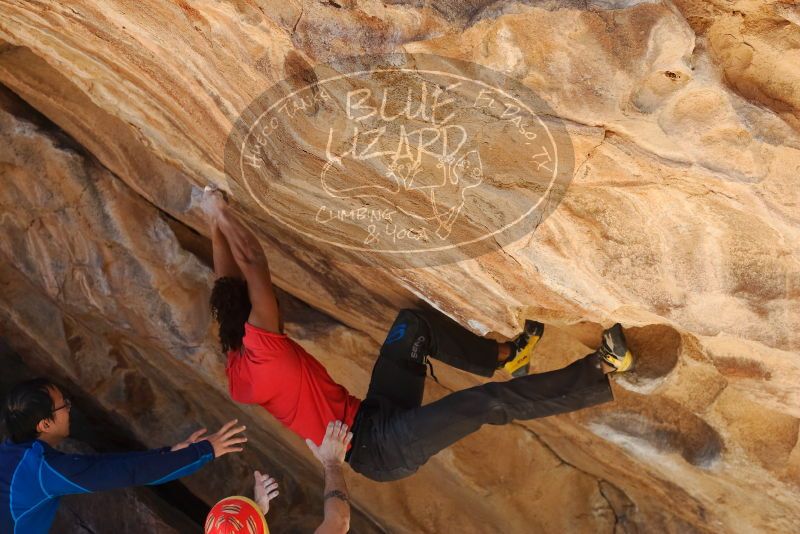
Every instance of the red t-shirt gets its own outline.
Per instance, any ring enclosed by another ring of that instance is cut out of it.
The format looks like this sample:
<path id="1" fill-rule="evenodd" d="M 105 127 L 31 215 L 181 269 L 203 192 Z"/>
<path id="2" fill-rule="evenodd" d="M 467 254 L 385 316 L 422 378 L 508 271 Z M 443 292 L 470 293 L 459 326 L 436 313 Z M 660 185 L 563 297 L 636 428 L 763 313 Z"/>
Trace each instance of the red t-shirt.
<path id="1" fill-rule="evenodd" d="M 325 369 L 318 361 L 287 335 L 270 332 L 254 326 L 246 321 L 241 351 L 229 351 L 226 369 L 230 395 L 237 402 L 261 405 L 284 425 L 304 439 L 309 438 L 316 444 L 320 445 L 329 421 L 341 420 L 351 428 L 361 401 L 348 393 L 344 387 L 334 382 Z"/>

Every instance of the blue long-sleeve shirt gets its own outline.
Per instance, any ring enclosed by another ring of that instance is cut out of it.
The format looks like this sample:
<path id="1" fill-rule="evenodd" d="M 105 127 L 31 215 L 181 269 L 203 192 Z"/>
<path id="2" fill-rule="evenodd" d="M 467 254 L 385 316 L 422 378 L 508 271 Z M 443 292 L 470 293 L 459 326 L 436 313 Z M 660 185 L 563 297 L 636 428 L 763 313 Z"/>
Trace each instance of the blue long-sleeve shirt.
<path id="1" fill-rule="evenodd" d="M 48 532 L 53 521 L 61 495 L 94 492 L 132 486 L 161 484 L 193 473 L 214 458 L 213 447 L 206 439 L 178 451 L 171 452 L 169 447 L 141 452 L 86 455 L 61 453 L 39 439 L 16 444 L 7 440 L 0 445 L 0 534 L 36 534 Z"/>

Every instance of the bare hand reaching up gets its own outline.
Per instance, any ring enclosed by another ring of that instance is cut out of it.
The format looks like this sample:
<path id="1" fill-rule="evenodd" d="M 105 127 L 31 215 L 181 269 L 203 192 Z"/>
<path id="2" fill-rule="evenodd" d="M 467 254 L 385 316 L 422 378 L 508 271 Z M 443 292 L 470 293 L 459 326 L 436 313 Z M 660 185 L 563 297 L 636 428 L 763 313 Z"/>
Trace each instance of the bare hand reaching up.
<path id="1" fill-rule="evenodd" d="M 307 445 L 318 460 L 325 466 L 343 464 L 347 447 L 353 436 L 352 432 L 348 432 L 348 426 L 341 421 L 333 421 L 328 424 L 325 435 L 320 446 L 315 445 L 309 438 L 305 440 Z"/>
<path id="2" fill-rule="evenodd" d="M 346 454 L 347 447 L 353 436 L 352 432 L 348 432 L 348 426 L 341 421 L 332 421 L 328 425 L 321 444 L 317 446 L 310 439 L 305 440 L 314 455 L 324 466 L 325 486 L 323 495 L 324 509 L 324 519 L 321 525 L 316 529 L 315 534 L 345 534 L 349 529 L 350 513 L 349 498 L 342 465 Z"/>
<path id="3" fill-rule="evenodd" d="M 254 488 L 254 499 L 261 509 L 263 514 L 266 515 L 269 509 L 269 502 L 279 495 L 278 484 L 274 478 L 262 474 L 258 471 L 254 471 L 254 477 L 255 481 Z"/>
<path id="4" fill-rule="evenodd" d="M 243 448 L 237 445 L 247 442 L 247 438 L 243 436 L 238 435 L 246 429 L 245 425 L 239 426 L 235 426 L 239 419 L 235 419 L 228 422 L 221 427 L 219 431 L 205 438 L 209 441 L 213 448 L 215 459 L 232 452 L 241 452 Z"/>
<path id="5" fill-rule="evenodd" d="M 203 428 L 194 432 L 185 440 L 171 447 L 171 451 L 177 451 L 185 448 L 192 444 L 205 440 L 209 441 L 213 448 L 215 457 L 216 458 L 231 452 L 241 452 L 243 449 L 234 445 L 247 442 L 247 438 L 243 436 L 236 436 L 247 428 L 244 426 L 233 428 L 239 420 L 235 419 L 228 422 L 216 433 L 209 436 L 204 436 L 207 430 Z"/>

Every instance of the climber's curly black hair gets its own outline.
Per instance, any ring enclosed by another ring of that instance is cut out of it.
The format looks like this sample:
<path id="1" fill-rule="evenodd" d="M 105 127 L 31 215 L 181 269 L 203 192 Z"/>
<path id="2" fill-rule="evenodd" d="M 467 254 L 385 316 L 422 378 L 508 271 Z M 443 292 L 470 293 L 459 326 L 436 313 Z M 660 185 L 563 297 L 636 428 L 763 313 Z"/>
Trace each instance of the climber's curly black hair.
<path id="1" fill-rule="evenodd" d="M 247 321 L 251 310 L 251 306 L 246 281 L 237 277 L 222 277 L 217 279 L 212 290 L 210 298 L 211 314 L 219 324 L 219 337 L 222 349 L 225 354 L 229 350 L 237 350 L 241 348 L 245 322 Z"/>

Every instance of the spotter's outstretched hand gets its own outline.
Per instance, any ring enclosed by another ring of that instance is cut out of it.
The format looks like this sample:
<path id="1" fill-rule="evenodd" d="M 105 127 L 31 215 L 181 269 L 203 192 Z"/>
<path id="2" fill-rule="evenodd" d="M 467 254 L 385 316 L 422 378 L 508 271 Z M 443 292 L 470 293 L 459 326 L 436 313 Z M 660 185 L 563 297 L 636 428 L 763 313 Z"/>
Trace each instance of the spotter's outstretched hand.
<path id="1" fill-rule="evenodd" d="M 306 443 L 314 455 L 324 466 L 333 465 L 341 465 L 344 461 L 345 454 L 348 446 L 353 436 L 352 432 L 348 432 L 348 426 L 341 421 L 336 420 L 329 423 L 321 445 L 317 446 L 310 439 L 306 439 Z"/>
<path id="2" fill-rule="evenodd" d="M 247 442 L 247 438 L 240 435 L 246 428 L 244 425 L 240 426 L 235 426 L 238 420 L 234 419 L 222 426 L 218 432 L 206 438 L 211 444 L 214 450 L 214 457 L 218 458 L 226 454 L 233 452 L 240 452 L 244 449 L 238 445 Z"/>
<path id="3" fill-rule="evenodd" d="M 278 484 L 276 480 L 268 475 L 261 474 L 257 469 L 254 473 L 254 499 L 261 509 L 263 514 L 266 515 L 269 509 L 269 505 L 270 501 L 279 495 Z"/>

